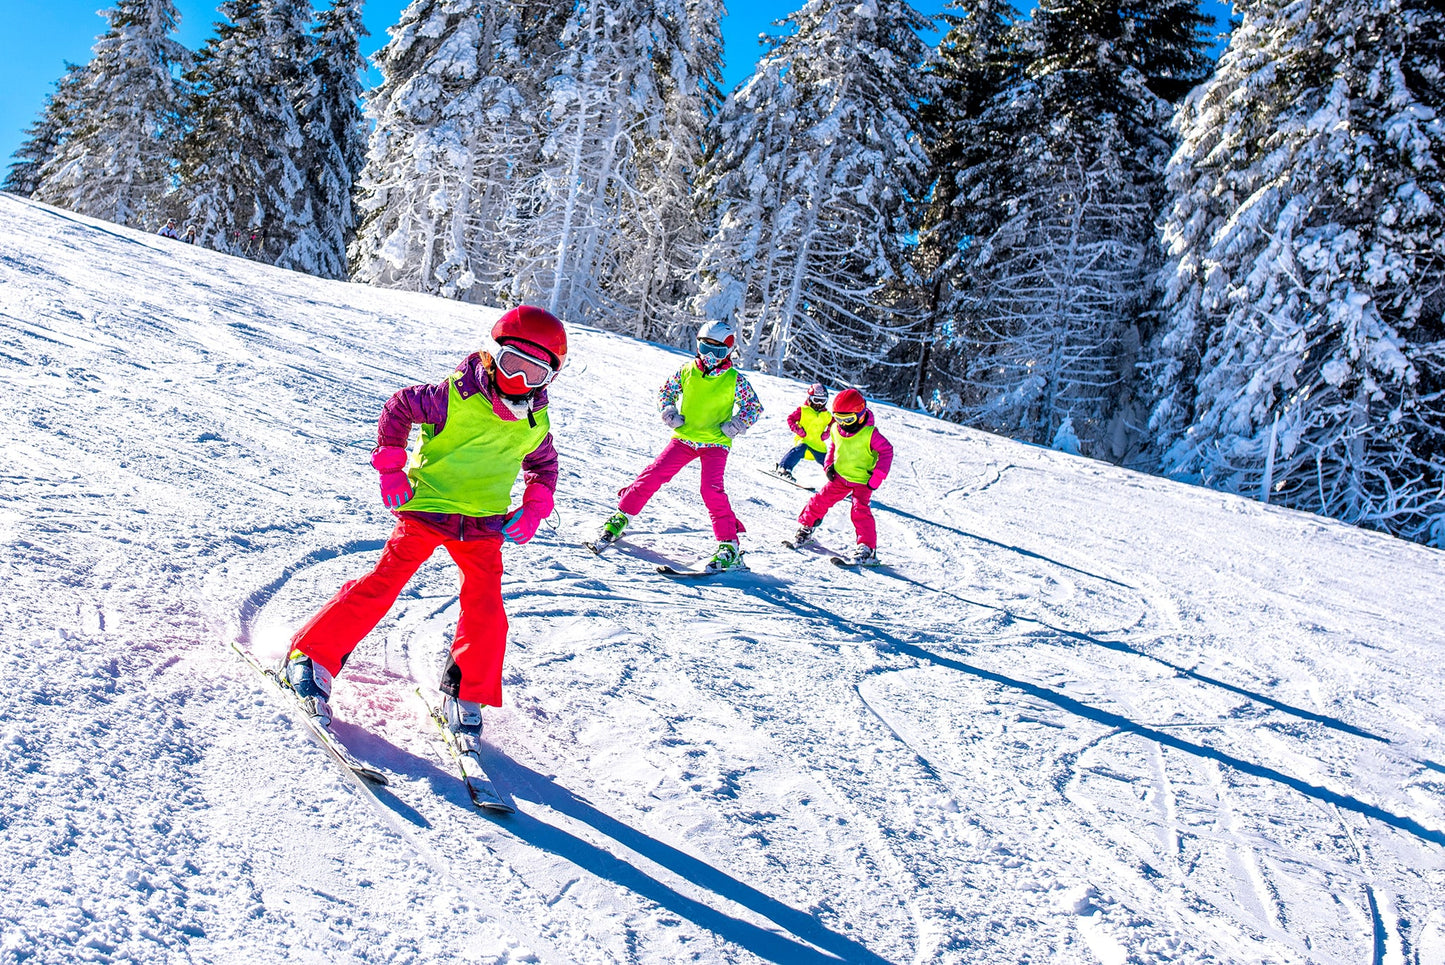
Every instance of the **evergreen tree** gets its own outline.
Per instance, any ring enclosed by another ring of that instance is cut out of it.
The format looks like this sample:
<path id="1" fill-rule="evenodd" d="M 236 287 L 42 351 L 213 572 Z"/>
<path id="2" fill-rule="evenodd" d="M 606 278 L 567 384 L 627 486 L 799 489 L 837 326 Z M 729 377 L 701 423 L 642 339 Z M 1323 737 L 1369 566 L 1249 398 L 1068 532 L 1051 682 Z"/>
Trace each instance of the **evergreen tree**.
<path id="1" fill-rule="evenodd" d="M 696 204 L 696 178 L 701 168 L 708 125 L 723 100 L 720 86 L 722 61 L 721 0 L 667 0 L 650 7 L 652 83 L 656 86 L 654 109 L 645 118 L 643 136 L 636 137 L 638 214 L 620 226 L 626 231 L 614 284 L 627 313 L 614 326 L 644 339 L 691 343 L 696 322 L 687 305 L 695 290 L 694 272 L 706 234 Z"/>
<path id="2" fill-rule="evenodd" d="M 1151 417 L 1165 472 L 1445 546 L 1445 181 L 1445 76 L 1441 76 L 1445 10 L 1430 0 L 1345 0 L 1324 6 L 1263 0 L 1248 5 L 1213 78 L 1188 98 L 1177 119 L 1183 142 L 1168 169 L 1173 202 L 1164 229 L 1166 324 L 1158 338 L 1151 373 L 1158 396 Z"/>
<path id="3" fill-rule="evenodd" d="M 701 136 L 711 86 L 719 72 L 716 3 L 682 3 L 675 0 L 599 0 L 572 6 L 562 30 L 560 56 L 548 82 L 539 167 L 521 186 L 507 228 L 516 243 L 513 271 L 517 298 L 533 293 L 540 302 L 564 317 L 591 317 L 608 326 L 654 337 L 669 325 L 668 316 L 695 255 L 689 248 L 691 177 L 700 163 Z"/>
<path id="4" fill-rule="evenodd" d="M 182 150 L 182 191 L 201 241 L 211 247 L 283 267 L 314 273 L 322 269 L 322 240 L 307 179 L 308 156 L 299 104 L 309 86 L 314 42 L 309 32 L 312 11 L 309 0 L 225 0 L 218 9 L 226 19 L 216 25 L 216 35 L 205 43 L 188 78 L 196 90 L 190 113 L 193 124 Z"/>
<path id="5" fill-rule="evenodd" d="M 352 204 L 353 189 L 364 164 L 367 134 L 361 109 L 362 75 L 366 65 L 360 50 L 360 39 L 368 35 L 361 18 L 363 0 L 335 0 L 320 16 L 316 33 L 315 56 L 300 110 L 309 160 L 306 167 L 318 238 L 316 273 L 324 277 L 343 278 L 347 275 L 347 250 L 355 235 L 356 219 Z"/>
<path id="6" fill-rule="evenodd" d="M 534 168 L 538 137 L 536 111 L 539 95 L 535 78 L 547 69 L 537 52 L 556 46 L 554 9 L 545 4 L 485 3 L 478 0 L 413 0 L 375 59 L 384 81 L 368 98 L 367 111 L 375 125 L 360 182 L 362 222 L 353 250 L 353 277 L 364 282 L 492 302 L 511 281 L 504 267 L 512 252 L 499 226 L 516 201 L 517 186 Z"/>
<path id="7" fill-rule="evenodd" d="M 39 187 L 42 168 L 55 155 L 71 129 L 76 91 L 83 85 L 85 66 L 66 63 L 66 72 L 56 84 L 56 91 L 48 96 L 38 119 L 25 131 L 26 139 L 15 153 L 1 189 L 28 197 Z"/>
<path id="8" fill-rule="evenodd" d="M 961 269 L 963 255 L 976 237 L 988 235 L 997 225 L 991 195 L 1003 182 L 996 175 L 1012 155 L 1012 145 L 1003 142 L 1000 133 L 983 122 L 984 113 L 1000 91 L 1015 80 L 1020 67 L 1011 44 L 1018 13 L 1007 0 L 955 0 L 942 16 L 948 27 L 928 68 L 937 80 L 936 96 L 920 108 L 920 120 L 930 165 L 931 188 L 913 257 L 924 291 L 925 305 L 919 320 L 918 356 L 906 399 L 910 401 L 928 396 L 936 409 L 956 382 L 949 345 L 955 342 L 953 320 L 958 313 L 961 294 L 969 288 L 970 274 Z M 971 195 L 960 194 L 965 184 L 973 190 Z"/>
<path id="9" fill-rule="evenodd" d="M 748 82 L 726 101 L 718 119 L 719 145 L 705 172 L 704 190 L 717 211 L 717 227 L 700 263 L 706 284 L 697 301 L 702 312 L 715 316 L 736 315 L 741 330 L 743 364 L 834 382 L 862 379 L 908 335 L 914 322 L 890 297 L 906 280 L 906 246 L 929 170 L 918 135 L 917 105 L 928 98 L 932 80 L 920 70 L 928 52 L 919 35 L 931 22 L 902 0 L 866 0 L 862 3 L 812 0 L 781 24 L 795 32 L 777 37 Z"/>
<path id="10" fill-rule="evenodd" d="M 163 196 L 172 189 L 174 159 L 181 128 L 181 97 L 172 68 L 186 63 L 190 54 L 172 38 L 180 18 L 172 0 L 121 0 L 104 14 L 110 26 L 93 47 L 94 57 L 66 101 L 66 135 L 42 168 L 33 194 L 37 199 L 84 214 L 128 225 L 150 226 Z"/>
<path id="11" fill-rule="evenodd" d="M 1168 131 L 1169 105 L 1156 91 L 1173 92 L 1204 73 L 1204 19 L 1187 0 L 1127 4 L 1089 0 L 1044 0 L 1029 21 L 1020 25 L 1013 43 L 1023 56 L 1024 71 L 985 108 L 981 123 L 1014 152 L 1002 161 L 996 150 L 960 174 L 960 190 L 980 231 L 961 267 L 970 280 L 958 298 L 954 349 L 967 361 L 954 412 L 966 421 L 1039 444 L 1048 444 L 1067 421 L 1088 454 L 1124 457 L 1131 449 L 1127 400 L 1141 315 L 1149 305 L 1154 212 L 1162 205 L 1162 169 L 1172 147 Z"/>

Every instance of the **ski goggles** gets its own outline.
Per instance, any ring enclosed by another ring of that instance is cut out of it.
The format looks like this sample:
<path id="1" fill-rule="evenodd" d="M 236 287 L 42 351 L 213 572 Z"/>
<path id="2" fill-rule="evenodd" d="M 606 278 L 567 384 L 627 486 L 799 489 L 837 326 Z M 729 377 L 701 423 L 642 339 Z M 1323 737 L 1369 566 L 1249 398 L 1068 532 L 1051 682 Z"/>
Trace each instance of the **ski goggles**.
<path id="1" fill-rule="evenodd" d="M 852 426 L 863 418 L 863 412 L 834 412 L 834 420 L 843 426 Z"/>
<path id="2" fill-rule="evenodd" d="M 510 381 L 534 390 L 544 387 L 555 377 L 556 371 L 551 365 L 508 344 L 500 347 L 494 358 L 494 363 L 498 372 Z"/>
<path id="3" fill-rule="evenodd" d="M 727 357 L 732 351 L 731 347 L 724 343 L 708 339 L 698 339 L 697 347 L 699 355 L 705 355 L 710 358 L 719 360 Z"/>

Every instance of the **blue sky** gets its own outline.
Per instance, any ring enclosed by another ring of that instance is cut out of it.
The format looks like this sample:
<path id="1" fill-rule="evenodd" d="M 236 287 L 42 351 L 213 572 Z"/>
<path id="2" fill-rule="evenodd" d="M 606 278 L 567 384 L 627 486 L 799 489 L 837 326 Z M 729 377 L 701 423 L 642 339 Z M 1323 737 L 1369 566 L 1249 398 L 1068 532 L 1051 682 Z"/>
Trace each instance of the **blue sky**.
<path id="1" fill-rule="evenodd" d="M 9 158 L 24 140 L 24 131 L 35 119 L 55 81 L 63 74 L 65 61 L 80 63 L 90 60 L 90 48 L 106 24 L 95 12 L 110 5 L 110 0 L 0 0 L 0 22 L 10 26 L 0 34 L 0 170 L 9 165 Z M 784 8 L 764 0 L 733 0 L 723 24 L 726 60 L 725 82 L 730 88 L 746 78 L 760 53 L 757 37 Z M 194 50 L 212 33 L 212 24 L 218 18 L 214 0 L 177 0 L 182 19 L 178 40 Z M 368 54 L 386 42 L 386 28 L 395 23 L 407 0 L 368 0 L 365 19 L 372 36 L 367 39 Z M 916 8 L 933 15 L 944 8 L 946 0 L 915 0 Z"/>
<path id="2" fill-rule="evenodd" d="M 0 34 L 0 118 L 0 169 L 8 165 L 10 157 L 24 140 L 24 130 L 35 120 L 55 81 L 63 74 L 65 61 L 84 63 L 91 58 L 90 48 L 106 24 L 95 12 L 113 5 L 110 0 L 0 0 L 0 21 L 11 26 Z M 730 88 L 746 78 L 761 51 L 755 39 L 784 8 L 764 0 L 734 0 L 723 25 L 727 66 L 725 79 Z M 177 39 L 194 50 L 212 33 L 212 25 L 218 17 L 214 0 L 177 0 L 183 21 Z M 367 0 L 365 20 L 372 36 L 367 38 L 365 50 L 370 54 L 387 40 L 385 29 L 395 23 L 407 0 Z M 943 9 L 945 0 L 915 0 L 917 8 L 931 14 Z"/>

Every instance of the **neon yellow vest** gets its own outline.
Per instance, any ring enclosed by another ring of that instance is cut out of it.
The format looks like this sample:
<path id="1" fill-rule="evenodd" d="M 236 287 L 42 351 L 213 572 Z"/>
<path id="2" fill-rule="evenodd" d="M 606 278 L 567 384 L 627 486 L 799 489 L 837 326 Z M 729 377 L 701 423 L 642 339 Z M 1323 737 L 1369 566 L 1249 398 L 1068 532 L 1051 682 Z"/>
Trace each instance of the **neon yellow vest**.
<path id="1" fill-rule="evenodd" d="M 834 459 L 833 466 L 840 476 L 851 482 L 867 484 L 878 461 L 878 453 L 871 448 L 871 439 L 875 428 L 871 425 L 863 428 L 851 436 L 846 436 L 835 430 L 832 435 L 834 450 Z"/>
<path id="2" fill-rule="evenodd" d="M 795 437 L 795 443 L 805 443 L 810 449 L 823 450 L 825 446 L 822 437 L 822 433 L 833 421 L 832 413 L 826 409 L 819 411 L 806 404 L 800 408 L 799 420 L 804 430 L 804 435 Z"/>
<path id="3" fill-rule="evenodd" d="M 673 431 L 676 437 L 696 443 L 730 446 L 732 441 L 718 428 L 733 417 L 738 373 L 733 367 L 719 374 L 705 375 L 695 364 L 689 364 L 680 372 L 681 392 L 679 411 L 685 418 L 684 424 Z"/>
<path id="4" fill-rule="evenodd" d="M 455 513 L 476 517 L 496 516 L 508 510 L 512 487 L 520 471 L 523 459 L 540 445 L 550 430 L 546 407 L 532 413 L 533 426 L 525 417 L 511 422 L 497 415 L 484 391 L 463 400 L 456 385 L 462 373 L 455 373 L 450 380 L 447 415 L 442 432 L 436 433 L 432 425 L 423 425 L 417 465 L 408 472 L 416 494 L 401 509 L 408 511 Z"/>

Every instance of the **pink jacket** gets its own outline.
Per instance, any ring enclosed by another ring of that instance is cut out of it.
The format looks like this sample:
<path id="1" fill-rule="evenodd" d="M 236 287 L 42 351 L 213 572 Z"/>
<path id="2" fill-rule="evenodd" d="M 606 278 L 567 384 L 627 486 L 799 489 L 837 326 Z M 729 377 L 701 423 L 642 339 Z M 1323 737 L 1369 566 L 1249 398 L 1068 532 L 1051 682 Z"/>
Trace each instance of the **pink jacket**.
<path id="1" fill-rule="evenodd" d="M 446 423 L 450 381 L 437 384 L 414 385 L 397 391 L 385 404 L 378 424 L 377 447 L 405 447 L 413 424 L 430 424 L 440 433 Z M 506 516 L 473 517 L 456 514 L 401 511 L 397 514 L 415 519 L 454 539 L 495 538 Z M 549 432 L 539 446 L 523 459 L 522 472 L 528 495 L 544 498 L 549 508 L 558 477 L 558 458 L 552 436 Z M 513 421 L 517 418 L 500 399 L 478 353 L 472 353 L 456 369 L 463 373 L 457 386 L 463 400 L 481 391 L 492 403 L 494 412 L 503 419 Z M 547 405 L 547 394 L 544 388 L 532 399 L 531 412 Z"/>
<path id="2" fill-rule="evenodd" d="M 874 415 L 871 409 L 866 411 L 864 418 L 853 427 L 845 427 L 835 421 L 830 427 L 839 435 L 850 437 L 866 426 L 875 426 L 870 442 L 870 448 L 878 454 L 878 460 L 867 484 L 870 489 L 876 490 L 886 478 L 890 470 L 893 457 L 893 447 L 876 426 Z M 831 471 L 836 452 L 835 445 L 830 445 L 824 464 L 825 471 L 832 478 Z"/>

